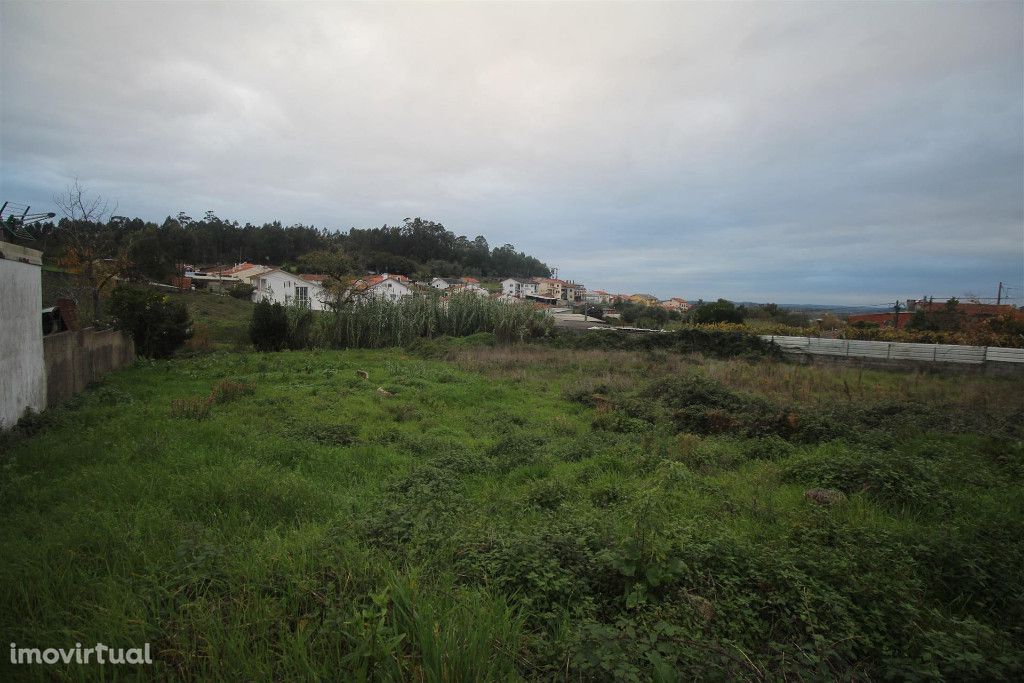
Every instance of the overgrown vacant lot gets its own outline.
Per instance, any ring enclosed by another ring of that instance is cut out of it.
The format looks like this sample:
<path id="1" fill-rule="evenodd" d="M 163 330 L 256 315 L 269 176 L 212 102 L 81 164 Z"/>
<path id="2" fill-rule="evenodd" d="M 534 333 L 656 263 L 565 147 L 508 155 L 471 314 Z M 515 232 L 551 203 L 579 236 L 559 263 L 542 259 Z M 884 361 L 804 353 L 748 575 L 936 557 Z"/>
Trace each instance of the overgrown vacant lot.
<path id="1" fill-rule="evenodd" d="M 5 640 L 27 647 L 63 647 L 100 642 L 120 648 L 151 643 L 158 664 L 143 674 L 166 678 L 472 680 L 503 678 L 606 679 L 1019 678 L 1024 672 L 1024 406 L 1019 380 L 898 374 L 646 353 L 471 347 L 436 353 L 433 359 L 392 351 L 219 354 L 167 362 L 141 362 L 7 438 L 0 464 L 0 623 Z M 4 656 L 2 676 L 98 678 L 99 668 L 76 665 L 11 667 Z M 841 491 L 846 501 L 820 506 L 804 498 L 813 486 Z"/>

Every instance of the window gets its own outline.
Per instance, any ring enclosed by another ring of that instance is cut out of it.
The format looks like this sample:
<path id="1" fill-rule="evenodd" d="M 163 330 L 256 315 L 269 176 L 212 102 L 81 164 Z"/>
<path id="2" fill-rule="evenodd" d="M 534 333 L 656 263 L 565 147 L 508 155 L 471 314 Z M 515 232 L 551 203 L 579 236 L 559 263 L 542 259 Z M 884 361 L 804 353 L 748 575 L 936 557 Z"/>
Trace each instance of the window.
<path id="1" fill-rule="evenodd" d="M 295 287 L 295 298 L 297 305 L 307 307 L 309 307 L 308 287 Z"/>

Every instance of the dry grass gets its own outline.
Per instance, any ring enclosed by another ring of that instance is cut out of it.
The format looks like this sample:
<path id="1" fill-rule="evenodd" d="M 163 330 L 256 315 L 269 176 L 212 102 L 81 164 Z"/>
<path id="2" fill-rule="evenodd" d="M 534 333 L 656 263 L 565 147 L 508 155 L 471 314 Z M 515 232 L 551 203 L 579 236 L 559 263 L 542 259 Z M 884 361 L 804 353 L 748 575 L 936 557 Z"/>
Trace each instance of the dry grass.
<path id="1" fill-rule="evenodd" d="M 500 348 L 471 348 L 455 352 L 450 359 L 460 368 L 499 379 L 547 384 L 557 380 L 586 376 L 595 384 L 628 391 L 658 376 L 700 372 L 732 389 L 758 394 L 779 402 L 809 405 L 850 402 L 876 402 L 896 398 L 969 410 L 1010 414 L 1024 410 L 1024 396 L 1017 379 L 955 373 L 948 374 L 877 370 L 841 366 L 811 365 L 772 361 L 722 360 L 668 353 L 590 350 L 578 351 L 525 345 Z"/>

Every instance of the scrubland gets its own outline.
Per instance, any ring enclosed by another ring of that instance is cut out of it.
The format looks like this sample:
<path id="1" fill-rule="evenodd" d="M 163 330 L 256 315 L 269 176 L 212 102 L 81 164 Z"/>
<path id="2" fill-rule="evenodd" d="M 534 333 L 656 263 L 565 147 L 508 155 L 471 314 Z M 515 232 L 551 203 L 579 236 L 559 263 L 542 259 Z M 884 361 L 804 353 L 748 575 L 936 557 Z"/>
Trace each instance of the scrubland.
<path id="1" fill-rule="evenodd" d="M 73 647 L 76 642 L 131 647 L 151 642 L 156 664 L 151 668 L 0 664 L 3 678 L 86 679 L 143 676 L 170 679 L 492 680 L 497 679 L 618 680 L 1019 679 L 1024 672 L 1024 399 L 1019 380 L 793 365 L 774 358 L 728 359 L 668 352 L 478 345 L 466 340 L 389 350 L 217 353 L 168 361 L 143 361 L 106 379 L 64 407 L 27 421 L 0 443 L 0 628 L 6 640 L 27 647 Z M 830 505 L 807 499 L 814 487 L 835 492 Z"/>

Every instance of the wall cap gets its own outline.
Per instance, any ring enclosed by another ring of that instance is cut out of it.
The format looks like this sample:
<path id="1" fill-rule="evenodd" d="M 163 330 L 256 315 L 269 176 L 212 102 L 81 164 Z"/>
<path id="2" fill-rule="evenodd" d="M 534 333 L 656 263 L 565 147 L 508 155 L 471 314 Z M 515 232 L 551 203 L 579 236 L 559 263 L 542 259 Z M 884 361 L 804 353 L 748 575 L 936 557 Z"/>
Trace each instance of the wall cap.
<path id="1" fill-rule="evenodd" d="M 38 266 L 42 266 L 42 252 L 37 250 L 25 247 L 4 241 L 0 241 L 0 258 L 29 264 Z"/>

